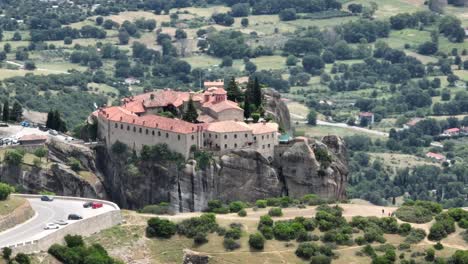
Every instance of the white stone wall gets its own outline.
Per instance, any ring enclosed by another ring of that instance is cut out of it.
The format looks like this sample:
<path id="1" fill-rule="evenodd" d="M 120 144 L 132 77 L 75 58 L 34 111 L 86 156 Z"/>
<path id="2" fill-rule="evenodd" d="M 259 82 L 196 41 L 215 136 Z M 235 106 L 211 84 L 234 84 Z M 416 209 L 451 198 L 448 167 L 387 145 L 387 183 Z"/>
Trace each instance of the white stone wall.
<path id="1" fill-rule="evenodd" d="M 244 119 L 244 115 L 242 110 L 238 109 L 228 109 L 215 114 L 217 120 L 220 121 L 226 121 L 230 120 L 243 121 Z"/>
<path id="2" fill-rule="evenodd" d="M 279 145 L 277 132 L 272 132 L 274 133 L 254 134 L 256 145 L 256 150 L 261 153 L 267 158 L 272 157 L 273 159 L 274 147 L 274 146 Z"/>
<path id="3" fill-rule="evenodd" d="M 217 133 L 205 131 L 204 135 L 204 139 L 209 143 L 210 141 L 212 144 L 211 146 L 214 150 L 217 146 L 219 150 L 223 151 L 229 149 L 240 149 L 249 147 L 248 143 L 254 142 L 253 141 L 252 131 L 242 132 L 221 133 Z M 204 146 L 209 148 L 209 145 Z"/>

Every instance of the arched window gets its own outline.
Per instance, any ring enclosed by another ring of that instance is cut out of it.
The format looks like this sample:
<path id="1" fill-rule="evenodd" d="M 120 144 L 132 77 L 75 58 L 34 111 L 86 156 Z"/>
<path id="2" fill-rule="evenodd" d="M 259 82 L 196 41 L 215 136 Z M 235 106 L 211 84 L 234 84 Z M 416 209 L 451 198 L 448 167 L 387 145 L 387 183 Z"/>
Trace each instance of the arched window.
<path id="1" fill-rule="evenodd" d="M 224 139 L 227 139 L 229 137 L 226 135 L 224 135 Z"/>
<path id="2" fill-rule="evenodd" d="M 118 124 L 116 122 L 115 124 L 115 128 L 118 128 Z"/>
<path id="3" fill-rule="evenodd" d="M 180 140 L 180 135 L 177 136 L 178 140 Z"/>
<path id="4" fill-rule="evenodd" d="M 123 124 L 122 125 L 121 123 L 120 128 L 123 129 Z"/>
<path id="5" fill-rule="evenodd" d="M 238 145 L 237 144 L 236 142 L 234 145 L 234 146 L 236 149 Z"/>
<path id="6" fill-rule="evenodd" d="M 224 148 L 227 149 L 227 144 L 226 145 L 225 143 Z"/>
<path id="7" fill-rule="evenodd" d="M 234 134 L 234 138 L 237 139 L 237 134 Z"/>
<path id="8" fill-rule="evenodd" d="M 158 132 L 158 136 L 160 137 L 161 136 L 161 132 L 159 130 Z"/>

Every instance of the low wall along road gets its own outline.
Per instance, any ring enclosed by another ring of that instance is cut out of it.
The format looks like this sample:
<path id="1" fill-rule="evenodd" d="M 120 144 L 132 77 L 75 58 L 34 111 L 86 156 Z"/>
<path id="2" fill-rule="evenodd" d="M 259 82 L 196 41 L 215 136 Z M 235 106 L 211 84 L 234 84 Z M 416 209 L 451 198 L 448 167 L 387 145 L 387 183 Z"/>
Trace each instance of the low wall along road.
<path id="1" fill-rule="evenodd" d="M 0 248 L 6 247 L 10 247 L 14 253 L 30 253 L 49 250 L 48 249 L 53 243 L 62 243 L 64 238 L 67 234 L 87 236 L 92 234 L 119 224 L 122 222 L 120 208 L 114 203 L 107 201 L 93 199 L 69 197 L 54 196 L 54 201 L 50 202 L 40 201 L 41 195 L 22 195 L 18 195 L 19 196 L 27 199 L 35 211 L 35 216 L 26 222 L 6 231 L 0 233 Z M 44 230 L 44 226 L 49 223 L 59 220 L 67 220 L 67 216 L 72 213 L 82 216 L 83 220 L 73 221 L 68 221 L 68 224 L 55 230 Z M 83 203 L 90 201 L 103 203 L 104 207 L 96 209 L 83 208 Z"/>

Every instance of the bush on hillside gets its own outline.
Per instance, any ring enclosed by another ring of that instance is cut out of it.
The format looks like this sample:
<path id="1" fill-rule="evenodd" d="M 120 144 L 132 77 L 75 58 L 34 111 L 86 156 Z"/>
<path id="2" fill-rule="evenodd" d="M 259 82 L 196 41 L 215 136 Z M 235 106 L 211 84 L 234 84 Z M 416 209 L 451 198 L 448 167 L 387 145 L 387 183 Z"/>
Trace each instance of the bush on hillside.
<path id="1" fill-rule="evenodd" d="M 184 220 L 177 225 L 177 233 L 184 235 L 192 239 L 196 234 L 201 233 L 210 233 L 214 232 L 218 229 L 218 225 L 216 222 L 216 216 L 211 213 L 206 213 L 198 217 L 193 217 L 189 219 Z"/>
<path id="2" fill-rule="evenodd" d="M 234 240 L 240 239 L 240 238 L 242 234 L 241 229 L 239 228 L 232 228 L 228 230 L 227 230 L 225 234 L 225 238 L 229 238 L 236 239 Z"/>
<path id="3" fill-rule="evenodd" d="M 11 193 L 15 191 L 15 189 L 11 186 L 5 183 L 0 183 L 0 201 L 3 201 L 7 199 Z"/>
<path id="4" fill-rule="evenodd" d="M 247 213 L 245 209 L 243 209 L 239 211 L 238 214 L 240 217 L 244 217 L 247 216 Z"/>
<path id="5" fill-rule="evenodd" d="M 142 213 L 148 214 L 165 215 L 173 213 L 171 212 L 169 203 L 163 202 L 161 202 L 161 203 L 153 205 L 148 205 L 144 207 L 144 208 L 139 211 Z"/>
<path id="6" fill-rule="evenodd" d="M 405 239 L 405 243 L 414 244 L 418 243 L 423 240 L 426 236 L 426 232 L 422 229 L 418 229 L 412 229 L 411 230 Z"/>
<path id="7" fill-rule="evenodd" d="M 247 207 L 247 206 L 244 202 L 238 201 L 234 201 L 236 202 L 232 202 L 229 204 L 229 208 L 230 212 L 236 213 L 243 209 Z"/>
<path id="8" fill-rule="evenodd" d="M 71 248 L 76 247 L 84 246 L 84 242 L 82 237 L 79 235 L 66 235 L 64 239 L 66 243 L 67 247 Z"/>
<path id="9" fill-rule="evenodd" d="M 279 217 L 283 215 L 282 210 L 281 208 L 275 207 L 276 208 L 271 208 L 268 213 L 270 216 L 275 217 Z"/>
<path id="10" fill-rule="evenodd" d="M 266 208 L 267 206 L 267 200 L 257 200 L 255 204 L 258 208 Z"/>
<path id="11" fill-rule="evenodd" d="M 418 206 L 402 206 L 395 211 L 396 216 L 401 220 L 406 222 L 415 223 L 426 223 L 431 221 L 432 219 L 432 212 L 428 209 L 424 207 Z"/>
<path id="12" fill-rule="evenodd" d="M 258 233 L 251 234 L 249 237 L 249 244 L 253 249 L 262 250 L 264 247 L 265 239 L 262 234 L 257 232 Z"/>
<path id="13" fill-rule="evenodd" d="M 146 233 L 147 237 L 154 237 L 169 238 L 175 234 L 177 230 L 177 225 L 166 219 L 162 219 L 157 217 L 156 218 L 152 218 L 148 220 L 148 225 L 146 229 Z"/>
<path id="14" fill-rule="evenodd" d="M 223 245 L 225 249 L 231 251 L 240 248 L 240 244 L 238 242 L 231 238 L 225 238 L 223 242 Z"/>

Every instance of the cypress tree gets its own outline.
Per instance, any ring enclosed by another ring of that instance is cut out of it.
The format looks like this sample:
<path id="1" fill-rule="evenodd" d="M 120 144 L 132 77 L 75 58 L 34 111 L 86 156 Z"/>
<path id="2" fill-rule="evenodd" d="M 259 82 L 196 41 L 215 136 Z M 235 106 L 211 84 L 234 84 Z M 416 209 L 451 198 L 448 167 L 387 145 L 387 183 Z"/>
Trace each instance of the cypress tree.
<path id="1" fill-rule="evenodd" d="M 262 104 L 262 93 L 261 88 L 259 84 L 258 79 L 259 78 L 255 77 L 253 85 L 251 94 L 252 94 L 252 102 L 258 109 Z"/>
<path id="2" fill-rule="evenodd" d="M 54 124 L 53 126 L 54 113 L 51 109 L 48 113 L 46 123 L 46 127 L 52 129 L 53 129 Z"/>
<path id="3" fill-rule="evenodd" d="M 7 99 L 4 103 L 3 110 L 2 120 L 5 122 L 7 122 L 9 119 L 9 104 Z"/>
<path id="4" fill-rule="evenodd" d="M 242 94 L 236 82 L 234 77 L 232 77 L 228 84 L 227 89 L 227 96 L 228 100 L 240 102 L 238 101 L 242 101 Z"/>
<path id="5" fill-rule="evenodd" d="M 17 102 L 16 101 L 13 105 L 12 112 L 11 110 L 10 116 L 10 120 L 15 121 L 20 121 L 21 119 L 23 110 L 21 105 Z"/>
<path id="6" fill-rule="evenodd" d="M 254 84 L 254 83 L 251 77 L 249 77 L 249 78 L 246 89 L 244 95 L 244 117 L 246 118 L 250 118 L 251 114 L 252 95 L 252 91 Z"/>
<path id="7" fill-rule="evenodd" d="M 190 97 L 188 102 L 187 109 L 182 118 L 184 120 L 188 122 L 194 123 L 197 122 L 198 116 L 198 114 L 193 101 L 192 98 L 193 97 Z"/>

